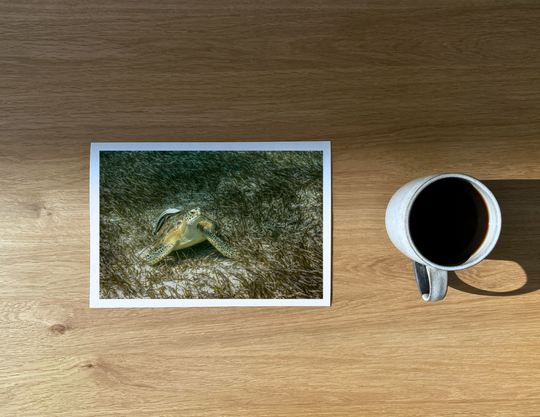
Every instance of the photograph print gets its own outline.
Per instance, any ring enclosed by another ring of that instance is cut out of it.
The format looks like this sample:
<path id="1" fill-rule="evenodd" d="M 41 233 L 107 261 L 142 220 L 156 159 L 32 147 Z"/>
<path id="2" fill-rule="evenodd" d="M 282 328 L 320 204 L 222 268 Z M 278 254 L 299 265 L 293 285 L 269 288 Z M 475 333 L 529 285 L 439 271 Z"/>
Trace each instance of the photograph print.
<path id="1" fill-rule="evenodd" d="M 330 142 L 247 143 L 92 143 L 90 168 L 91 258 L 90 307 L 288 306 L 330 306 L 331 201 Z"/>

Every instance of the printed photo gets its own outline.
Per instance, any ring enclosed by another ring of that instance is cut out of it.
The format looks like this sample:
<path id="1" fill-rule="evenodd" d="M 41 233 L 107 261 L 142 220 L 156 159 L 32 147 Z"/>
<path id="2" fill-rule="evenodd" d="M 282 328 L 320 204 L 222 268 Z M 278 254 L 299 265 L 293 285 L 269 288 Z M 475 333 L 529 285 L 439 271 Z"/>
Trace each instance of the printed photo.
<path id="1" fill-rule="evenodd" d="M 331 201 L 330 142 L 288 142 L 279 143 L 93 143 L 91 151 L 91 270 L 90 307 L 179 307 L 212 306 L 330 306 Z"/>

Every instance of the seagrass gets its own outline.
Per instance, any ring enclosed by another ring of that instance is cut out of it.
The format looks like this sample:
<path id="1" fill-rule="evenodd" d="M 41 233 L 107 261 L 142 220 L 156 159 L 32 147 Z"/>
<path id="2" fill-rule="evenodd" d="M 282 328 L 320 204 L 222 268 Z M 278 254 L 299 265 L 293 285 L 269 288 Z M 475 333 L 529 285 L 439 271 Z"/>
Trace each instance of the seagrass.
<path id="1" fill-rule="evenodd" d="M 322 171 L 322 151 L 266 151 L 262 152 L 214 151 L 102 151 L 100 157 L 100 289 L 102 298 L 270 298 L 275 299 L 322 298 Z M 170 233 L 171 237 L 156 245 L 152 231 L 159 214 L 171 207 L 179 208 L 179 213 L 162 227 L 169 227 L 170 222 L 183 216 L 193 207 L 200 207 L 209 225 L 194 245 L 189 246 L 177 244 L 185 230 Z M 144 249 L 153 246 L 151 253 Z"/>

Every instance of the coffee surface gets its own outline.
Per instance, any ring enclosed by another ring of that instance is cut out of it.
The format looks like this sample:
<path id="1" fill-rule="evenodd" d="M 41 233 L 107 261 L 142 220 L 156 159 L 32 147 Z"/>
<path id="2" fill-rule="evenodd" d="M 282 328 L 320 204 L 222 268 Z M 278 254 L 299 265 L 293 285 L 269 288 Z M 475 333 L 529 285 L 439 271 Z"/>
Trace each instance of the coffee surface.
<path id="1" fill-rule="evenodd" d="M 454 266 L 466 262 L 470 257 L 481 245 L 485 238 L 488 226 L 488 214 L 485 202 L 477 190 L 466 181 L 456 178 L 445 178 L 431 184 L 423 190 L 413 203 L 409 220 L 410 233 L 414 244 L 423 256 L 434 263 L 445 266 Z"/>

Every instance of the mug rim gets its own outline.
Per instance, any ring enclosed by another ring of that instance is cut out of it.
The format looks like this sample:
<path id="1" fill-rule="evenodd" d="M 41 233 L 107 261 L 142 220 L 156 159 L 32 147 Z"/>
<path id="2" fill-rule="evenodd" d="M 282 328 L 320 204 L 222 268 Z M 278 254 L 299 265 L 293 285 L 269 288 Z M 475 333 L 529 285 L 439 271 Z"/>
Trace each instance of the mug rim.
<path id="1" fill-rule="evenodd" d="M 408 242 L 414 253 L 420 260 L 424 264 L 439 269 L 449 271 L 455 271 L 468 268 L 477 264 L 487 257 L 495 246 L 500 235 L 502 218 L 500 208 L 498 202 L 492 192 L 481 182 L 475 178 L 465 174 L 455 173 L 443 173 L 439 174 L 434 174 L 417 188 L 408 203 L 405 212 L 406 236 Z M 448 266 L 438 264 L 431 261 L 422 255 L 414 243 L 410 233 L 409 220 L 411 209 L 416 199 L 426 187 L 435 182 L 445 178 L 459 178 L 465 180 L 473 185 L 478 190 L 485 201 L 488 212 L 488 227 L 484 241 L 471 255 L 466 261 L 458 265 Z M 486 240 L 491 230 L 492 235 L 489 241 Z M 488 197 L 492 205 L 488 204 Z"/>

